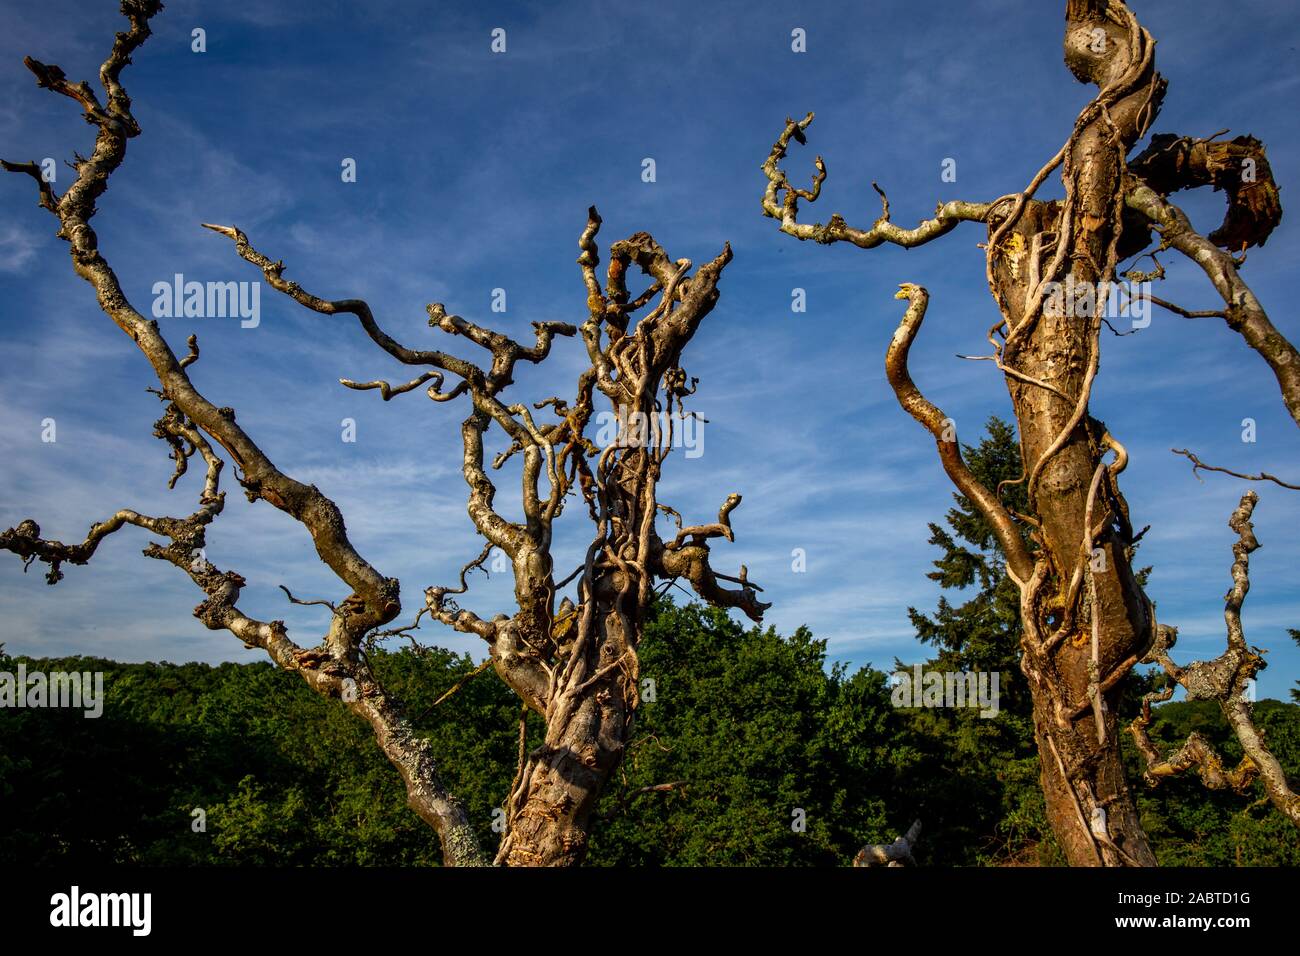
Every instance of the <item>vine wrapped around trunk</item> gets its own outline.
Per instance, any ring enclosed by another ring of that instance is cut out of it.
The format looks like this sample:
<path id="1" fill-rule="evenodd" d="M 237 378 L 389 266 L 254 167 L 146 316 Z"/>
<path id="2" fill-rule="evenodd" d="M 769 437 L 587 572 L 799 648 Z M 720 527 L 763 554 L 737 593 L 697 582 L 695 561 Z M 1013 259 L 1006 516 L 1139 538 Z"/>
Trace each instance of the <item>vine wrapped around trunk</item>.
<path id="1" fill-rule="evenodd" d="M 936 240 L 967 220 L 986 226 L 986 281 L 1001 316 L 987 332 L 991 360 L 1004 376 L 1018 425 L 1029 513 L 1013 513 L 1002 503 L 1001 488 L 983 488 L 965 466 L 952 422 L 921 393 L 907 371 L 907 354 L 929 307 L 926 289 L 905 283 L 898 294 L 909 306 L 886 353 L 886 373 L 901 406 L 934 435 L 944 470 L 993 529 L 1009 576 L 1021 592 L 1021 666 L 1031 689 L 1046 811 L 1058 842 L 1072 865 L 1155 865 L 1121 762 L 1117 708 L 1121 680 L 1153 649 L 1160 626 L 1130 564 L 1137 539 L 1119 483 L 1129 455 L 1113 432 L 1088 412 L 1106 319 L 1103 306 L 1118 282 L 1119 263 L 1148 249 L 1157 230 L 1161 249 L 1175 248 L 1201 266 L 1227 304 L 1223 311 L 1190 312 L 1151 295 L 1149 301 L 1188 317 L 1221 317 L 1270 365 L 1291 415 L 1300 423 L 1300 355 L 1274 327 L 1238 273 L 1233 251 L 1264 243 L 1282 212 L 1262 144 L 1248 136 L 1224 143 L 1172 136 L 1154 137 L 1150 148 L 1130 162 L 1128 155 L 1153 126 L 1167 87 L 1154 65 L 1155 41 L 1120 0 L 1066 0 L 1065 63 L 1078 80 L 1095 85 L 1099 92 L 1078 114 L 1067 140 L 1024 189 L 986 202 L 947 201 L 914 229 L 893 225 L 888 200 L 878 186 L 883 212 L 869 229 L 855 228 L 836 213 L 825 224 L 798 221 L 799 203 L 817 201 L 827 174 L 820 156 L 809 189 L 794 187 L 781 167 L 792 139 L 803 144 L 814 114 L 787 123 L 762 167 L 767 179 L 762 208 L 791 237 L 823 243 L 846 242 L 867 250 L 888 242 L 908 249 Z M 1226 190 L 1230 208 L 1222 226 L 1205 239 L 1166 195 L 1205 184 Z M 1249 720 L 1248 706 L 1232 705 L 1224 709 L 1243 743 L 1265 747 Z M 1065 198 L 1050 202 L 1033 198 L 1040 186 L 1058 169 Z M 1092 291 L 1077 307 L 1069 288 Z M 1155 274 L 1124 273 L 1127 278 L 1160 278 L 1158 260 Z"/>

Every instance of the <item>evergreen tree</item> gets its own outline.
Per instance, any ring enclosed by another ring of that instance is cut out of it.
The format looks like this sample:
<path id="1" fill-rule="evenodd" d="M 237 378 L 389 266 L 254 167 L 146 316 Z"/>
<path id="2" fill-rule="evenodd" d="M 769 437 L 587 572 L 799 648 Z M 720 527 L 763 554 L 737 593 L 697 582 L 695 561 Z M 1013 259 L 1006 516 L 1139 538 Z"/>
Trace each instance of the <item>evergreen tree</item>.
<path id="1" fill-rule="evenodd" d="M 1297 687 L 1290 691 L 1292 701 L 1300 704 L 1300 681 L 1296 681 Z M 1300 629 L 1288 629 L 1289 636 L 1300 646 Z"/>

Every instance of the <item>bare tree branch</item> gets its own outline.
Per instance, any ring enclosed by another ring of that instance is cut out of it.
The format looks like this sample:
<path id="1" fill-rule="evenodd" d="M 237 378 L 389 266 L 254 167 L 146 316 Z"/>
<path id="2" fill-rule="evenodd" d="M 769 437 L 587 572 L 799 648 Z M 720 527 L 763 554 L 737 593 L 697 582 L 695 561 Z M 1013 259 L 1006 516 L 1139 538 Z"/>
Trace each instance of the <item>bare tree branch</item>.
<path id="1" fill-rule="evenodd" d="M 382 750 L 405 778 L 411 806 L 441 835 L 445 862 L 467 864 L 483 862 L 476 838 L 462 808 L 446 790 L 426 741 L 416 736 L 359 659 L 362 635 L 395 617 L 400 611 L 397 580 L 382 576 L 351 546 L 339 508 L 315 487 L 299 483 L 279 470 L 237 423 L 232 408 L 218 408 L 195 389 L 185 370 L 198 356 L 193 338 L 188 357 L 179 361 L 153 322 L 132 307 L 102 253 L 90 222 L 111 175 L 124 160 L 128 139 L 141 133 L 119 74 L 150 33 L 149 21 L 162 8 L 158 0 L 123 0 L 121 7 L 131 30 L 119 33 L 99 75 L 108 99 L 102 107 L 88 83 L 71 84 L 60 68 L 26 59 L 39 85 L 78 101 L 97 132 L 93 154 L 76 162 L 76 179 L 52 209 L 61 221 L 59 236 L 69 242 L 74 270 L 94 288 L 102 310 L 135 342 L 153 367 L 164 397 L 176 411 L 176 429 L 210 461 L 203 507 L 190 519 L 150 519 L 127 511 L 96 527 L 80 547 L 42 541 L 34 521 L 4 533 L 6 549 L 50 560 L 50 580 L 58 580 L 58 562 L 85 563 L 103 536 L 126 524 L 136 524 L 172 538 L 170 545 L 150 544 L 145 555 L 169 561 L 187 572 L 209 597 L 194 612 L 208 628 L 229 630 L 247 645 L 265 649 L 280 667 L 298 671 L 318 693 L 341 698 L 371 724 Z M 200 431 L 224 447 L 243 474 L 238 478 L 250 500 L 264 500 L 300 521 L 310 533 L 320 558 L 353 590 L 338 608 L 321 648 L 307 652 L 289 640 L 283 622 L 258 622 L 242 614 L 235 605 L 245 580 L 234 571 L 220 572 L 205 560 L 195 562 L 193 552 L 204 526 L 220 507 L 215 490 L 216 458 Z"/>
<path id="2" fill-rule="evenodd" d="M 887 241 L 910 249 L 946 234 L 962 221 L 985 222 L 995 204 L 952 201 L 938 205 L 934 218 L 922 221 L 915 229 L 900 228 L 890 221 L 888 199 L 878 185 L 872 184 L 882 201 L 882 212 L 868 231 L 852 227 L 836 212 L 826 224 L 798 223 L 798 200 L 816 201 L 826 178 L 826 167 L 821 156 L 816 157 L 811 189 L 806 190 L 794 187 L 778 164 L 785 158 L 791 137 L 806 144 L 805 131 L 815 117 L 810 111 L 804 119 L 797 121 L 787 118 L 785 127 L 762 166 L 768 182 L 761 205 L 765 215 L 779 221 L 781 231 L 796 238 L 828 244 L 838 241 L 847 241 L 861 248 L 873 248 Z"/>
<path id="3" fill-rule="evenodd" d="M 1174 664 L 1167 651 L 1176 643 L 1177 629 L 1162 625 L 1160 635 L 1143 663 L 1159 663 L 1169 680 L 1164 689 L 1145 695 L 1141 713 L 1129 728 L 1146 763 L 1145 777 L 1150 786 L 1195 767 L 1203 783 L 1210 789 L 1230 788 L 1243 793 L 1256 779 L 1260 780 L 1273 806 L 1300 827 L 1300 798 L 1254 723 L 1248 685 L 1266 664 L 1258 649 L 1247 646 L 1241 622 L 1241 609 L 1249 589 L 1249 555 L 1259 547 L 1250 521 L 1259 497 L 1252 491 L 1245 493 L 1227 523 L 1239 537 L 1232 547 L 1234 559 L 1231 571 L 1233 585 L 1225 599 L 1227 647 L 1222 655 L 1210 661 L 1198 661 L 1184 667 Z M 1189 701 L 1216 700 L 1245 753 L 1237 768 L 1226 771 L 1222 759 L 1200 733 L 1193 733 L 1174 754 L 1163 758 L 1148 734 L 1152 702 L 1171 699 L 1175 686 L 1182 686 Z"/>
<path id="4" fill-rule="evenodd" d="M 377 388 L 381 391 L 381 396 L 384 401 L 389 401 L 393 397 L 410 391 L 431 380 L 435 383 L 428 389 L 429 397 L 437 399 L 440 395 L 439 390 L 443 377 L 438 371 L 426 371 L 419 376 L 405 383 L 394 386 L 385 381 L 379 380 L 362 383 L 347 379 L 340 379 L 340 384 L 355 390 L 369 390 Z"/>
<path id="5" fill-rule="evenodd" d="M 1227 306 L 1225 321 L 1267 362 L 1277 381 L 1285 404 L 1293 419 L 1300 425 L 1300 356 L 1295 347 L 1272 323 L 1255 295 L 1239 275 L 1237 262 L 1213 242 L 1195 231 L 1185 213 L 1139 180 L 1134 180 L 1125 197 L 1127 206 L 1145 216 L 1160 232 L 1162 244 L 1176 249 L 1202 268 Z"/>
<path id="6" fill-rule="evenodd" d="M 1008 571 L 1018 583 L 1028 582 L 1035 564 L 1014 520 L 993 494 L 972 475 L 963 460 L 952 421 L 941 410 L 926 399 L 913 382 L 907 364 L 910 348 L 924 320 L 929 299 L 928 292 L 919 286 L 905 282 L 895 297 L 908 300 L 909 306 L 887 350 L 885 364 L 887 377 L 901 406 L 933 435 L 945 471 L 961 493 L 974 503 L 993 529 L 1007 561 Z"/>
<path id="7" fill-rule="evenodd" d="M 1174 454 L 1183 456 L 1189 459 L 1193 465 L 1193 474 L 1199 478 L 1199 471 L 1203 470 L 1221 473 L 1249 481 L 1271 481 L 1284 488 L 1292 490 L 1300 490 L 1300 485 L 1289 483 L 1267 472 L 1252 475 L 1206 464 L 1195 454 L 1186 449 L 1170 449 Z"/>

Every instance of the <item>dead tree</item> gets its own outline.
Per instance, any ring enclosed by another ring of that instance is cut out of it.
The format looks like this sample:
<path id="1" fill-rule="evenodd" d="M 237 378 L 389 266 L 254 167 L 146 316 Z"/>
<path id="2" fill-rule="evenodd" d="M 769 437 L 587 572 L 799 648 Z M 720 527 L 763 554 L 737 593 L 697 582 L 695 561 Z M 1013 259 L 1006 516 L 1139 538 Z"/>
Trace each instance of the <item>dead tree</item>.
<path id="1" fill-rule="evenodd" d="M 934 435 L 944 470 L 993 528 L 1009 574 L 1021 592 L 1022 667 L 1032 693 L 1047 812 L 1058 842 L 1072 865 L 1151 865 L 1155 862 L 1122 769 L 1115 708 L 1120 680 L 1151 651 L 1158 629 L 1153 607 L 1135 578 L 1130 562 L 1137 539 L 1118 481 L 1129 456 L 1113 431 L 1089 414 L 1089 394 L 1098 369 L 1104 309 L 1062 308 L 1051 292 L 1069 284 L 1108 299 L 1121 262 L 1149 249 L 1157 232 L 1159 252 L 1173 248 L 1202 268 L 1225 303 L 1223 310 L 1191 312 L 1152 296 L 1152 301 L 1187 317 L 1220 317 L 1270 365 L 1291 415 L 1300 423 L 1300 355 L 1273 325 L 1240 275 L 1241 259 L 1231 254 L 1264 242 L 1282 214 L 1262 143 L 1248 136 L 1229 141 L 1158 135 L 1140 156 L 1128 156 L 1152 126 L 1167 86 L 1154 66 L 1155 41 L 1120 0 L 1066 0 L 1065 63 L 1078 80 L 1098 86 L 1098 95 L 1079 112 L 1067 140 L 1023 190 L 985 202 L 948 201 L 911 230 L 893 224 L 883 190 L 881 215 L 868 229 L 853 228 L 837 213 L 824 224 L 798 221 L 799 203 L 817 200 L 827 173 L 820 156 L 809 189 L 793 186 L 780 166 L 792 139 L 804 144 L 813 114 L 787 124 L 762 167 L 768 179 L 762 208 L 788 236 L 822 243 L 847 242 L 866 250 L 889 242 L 909 249 L 939 238 L 967 221 L 986 227 L 986 277 L 1001 317 L 987 332 L 991 360 L 1005 377 L 1020 435 L 1031 514 L 1012 513 L 1002 502 L 1001 490 L 983 487 L 965 466 L 951 421 L 919 391 L 908 373 L 906 356 L 925 316 L 929 294 L 913 283 L 900 286 L 909 307 L 886 353 L 886 374 L 902 407 Z M 1207 237 L 1198 233 L 1168 195 L 1205 184 L 1226 190 L 1229 207 L 1224 223 Z M 1034 199 L 1037 188 L 1058 168 L 1065 195 L 1059 202 Z M 1237 708 L 1239 734 L 1249 721 L 1248 708 Z M 1160 276 L 1159 260 L 1154 274 L 1124 273 L 1129 280 Z"/>
<path id="2" fill-rule="evenodd" d="M 1251 715 L 1250 683 L 1266 663 L 1258 650 L 1247 645 L 1241 621 L 1241 609 L 1249 589 L 1249 555 L 1259 547 L 1251 520 L 1259 496 L 1251 490 L 1242 497 L 1228 524 L 1239 536 L 1232 549 L 1234 558 L 1231 573 L 1233 584 L 1225 599 L 1227 646 L 1223 654 L 1213 660 L 1180 667 L 1173 662 L 1168 653 L 1178 637 L 1176 628 L 1159 624 L 1156 641 L 1143 662 L 1159 664 L 1169 679 L 1164 688 L 1144 696 L 1141 713 L 1129 726 L 1146 766 L 1144 777 L 1154 787 L 1164 779 L 1195 768 L 1206 788 L 1245 791 L 1258 779 L 1272 804 L 1295 824 L 1300 827 L 1300 796 L 1292 787 L 1281 766 L 1254 725 Z M 1181 747 L 1171 755 L 1163 756 L 1148 734 L 1152 701 L 1169 701 L 1178 686 L 1184 689 L 1188 700 L 1214 700 L 1243 748 L 1243 757 L 1235 769 L 1226 771 L 1221 757 L 1201 734 L 1193 731 Z"/>
<path id="3" fill-rule="evenodd" d="M 561 322 L 534 323 L 535 341 L 527 345 L 433 305 L 427 309 L 432 332 L 466 339 L 485 350 L 479 365 L 439 350 L 411 348 L 388 336 L 362 299 L 324 300 L 284 277 L 285 266 L 259 253 L 237 227 L 214 226 L 272 287 L 323 316 L 350 315 L 384 353 L 420 373 L 404 384 L 342 382 L 351 389 L 378 390 L 384 401 L 420 388 L 438 405 L 463 399 L 469 410 L 461 428 L 469 517 L 487 545 L 462 571 L 457 587 L 429 587 L 419 613 L 483 640 L 496 672 L 545 723 L 544 739 L 527 751 L 522 719 L 519 772 L 506 801 L 506 827 L 495 861 L 510 865 L 567 865 L 581 862 L 600 788 L 624 754 L 639 696 L 637 647 L 656 582 L 684 578 L 704 600 L 760 618 L 765 608 L 742 567 L 737 577 L 713 571 L 709 542 L 732 537 L 730 517 L 741 496 L 729 496 L 715 522 L 683 527 L 679 514 L 656 499 L 657 483 L 686 399 L 696 386 L 681 368 L 683 350 L 719 298 L 718 281 L 731 256 L 730 247 L 692 273 L 689 259 L 672 260 L 651 236 L 641 232 L 611 246 L 604 291 L 597 278 L 599 216 L 592 207 L 578 245 L 589 316 L 580 328 Z M 207 470 L 197 509 L 187 517 L 152 517 L 125 509 L 92 526 L 83 543 L 46 540 L 32 519 L 0 534 L 0 548 L 48 566 L 48 583 L 58 582 L 64 565 L 85 565 L 103 539 L 130 524 L 158 536 L 143 553 L 181 568 L 207 596 L 193 613 L 210 629 L 225 629 L 368 721 L 378 744 L 405 780 L 410 805 L 438 833 L 447 865 L 489 863 L 462 806 L 445 786 L 428 745 L 370 671 L 363 649 L 402 613 L 398 580 L 383 575 L 353 548 L 338 507 L 318 489 L 281 472 L 238 422 L 233 408 L 219 406 L 199 392 L 186 371 L 201 355 L 193 335 L 186 356 L 177 357 L 154 322 L 133 308 L 100 248 L 90 220 L 131 139 L 141 133 L 119 75 L 149 34 L 159 0 L 122 0 L 130 29 L 119 33 L 100 71 L 105 103 L 88 82 L 72 83 L 59 67 L 25 59 L 39 86 L 75 99 L 96 131 L 94 151 L 75 161 L 76 180 L 58 197 L 33 163 L 4 163 L 5 169 L 34 177 L 41 206 L 59 220 L 58 236 L 69 244 L 74 272 L 92 285 L 102 310 L 138 345 L 157 375 L 164 411 L 155 428 L 177 462 L 173 486 L 197 453 Z M 297 519 L 348 594 L 331 608 L 329 630 L 314 648 L 294 642 L 282 621 L 254 621 L 237 607 L 245 578 L 196 557 L 225 502 L 222 450 L 236 468 L 236 479 L 250 502 L 263 501 Z M 546 361 L 555 338 L 580 336 L 590 360 L 571 403 L 557 396 L 527 405 L 504 397 L 518 363 Z M 469 573 L 496 547 L 513 565 L 516 608 L 486 619 L 456 605 Z M 557 581 L 551 530 L 571 495 L 579 498 L 594 527 L 593 538 L 576 570 Z M 498 513 L 485 450 L 494 425 L 505 434 L 491 468 L 519 455 L 523 521 L 510 521 Z M 608 404 L 619 423 L 616 440 L 600 449 L 586 436 L 598 404 Z M 656 530 L 660 511 L 677 517 L 677 531 L 666 541 Z M 627 282 L 633 269 L 649 276 L 648 288 L 634 296 Z M 576 603 L 559 595 L 576 578 Z"/>

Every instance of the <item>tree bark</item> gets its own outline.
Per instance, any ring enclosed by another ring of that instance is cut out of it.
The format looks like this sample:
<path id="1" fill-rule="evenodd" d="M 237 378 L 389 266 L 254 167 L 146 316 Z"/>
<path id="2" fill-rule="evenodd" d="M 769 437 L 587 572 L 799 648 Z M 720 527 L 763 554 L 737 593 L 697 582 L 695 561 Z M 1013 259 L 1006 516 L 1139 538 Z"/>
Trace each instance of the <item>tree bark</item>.
<path id="1" fill-rule="evenodd" d="M 1130 566 L 1133 536 L 1117 481 L 1126 453 L 1088 411 L 1088 398 L 1098 366 L 1105 294 L 1115 275 L 1124 206 L 1124 158 L 1153 120 L 1165 85 L 1154 67 L 1153 41 L 1122 4 L 1101 1 L 1068 3 L 1064 58 L 1079 80 L 1096 83 L 1100 95 L 1082 111 L 1061 158 L 1066 199 L 1033 206 L 1029 213 L 990 227 L 999 244 L 990 248 L 990 276 L 1007 328 L 1001 361 L 1021 374 L 1006 377 L 1022 443 L 1039 565 L 1023 594 L 1023 669 L 1031 685 L 1048 820 L 1071 865 L 1156 864 L 1122 770 L 1115 712 L 1120 681 L 1107 678 L 1127 672 L 1154 641 L 1154 614 Z M 1108 467 L 1102 459 L 1112 449 L 1119 457 Z M 1061 290 L 1055 303 L 1047 290 Z"/>
<path id="2" fill-rule="evenodd" d="M 810 188 L 794 187 L 780 166 L 792 139 L 804 144 L 813 114 L 787 124 L 762 167 L 768 179 L 762 209 L 788 236 L 825 243 L 844 241 L 868 250 L 887 242 L 910 249 L 941 237 L 962 221 L 980 221 L 988 228 L 985 275 L 1001 316 L 987 334 L 997 367 L 1005 377 L 1020 435 L 1028 514 L 1011 513 L 998 490 L 983 487 L 964 465 L 952 421 L 923 396 L 907 372 L 907 353 L 924 317 L 929 293 L 907 282 L 898 295 L 911 303 L 886 354 L 886 371 L 901 406 L 933 435 L 946 473 L 988 523 L 1006 559 L 1007 573 L 1021 590 L 1022 664 L 1033 698 L 1048 818 L 1071 865 L 1151 865 L 1155 863 L 1122 771 L 1115 713 L 1122 678 L 1152 645 L 1155 615 L 1130 566 L 1135 539 L 1117 479 L 1128 459 L 1122 444 L 1089 414 L 1090 391 L 1098 368 L 1104 304 L 1116 279 L 1126 212 L 1132 217 L 1127 154 L 1148 131 L 1166 88 L 1154 65 L 1154 41 L 1120 0 L 1066 0 L 1065 63 L 1080 81 L 1097 85 L 1098 95 L 1079 113 L 1066 143 L 1022 191 L 985 203 L 952 200 L 938 205 L 934 217 L 909 230 L 891 224 L 888 198 L 878 186 L 883 212 L 869 229 L 854 228 L 836 213 L 824 224 L 798 222 L 799 201 L 816 202 L 827 174 L 819 156 Z M 1066 198 L 1049 202 L 1034 199 L 1036 190 L 1059 168 Z M 1269 221 L 1271 209 L 1266 191 L 1258 191 L 1243 222 Z"/>
<path id="3" fill-rule="evenodd" d="M 508 849 L 503 860 L 509 866 L 564 866 L 580 864 L 586 854 L 590 821 L 607 778 L 621 762 L 631 726 L 635 702 L 635 682 L 628 688 L 622 674 L 611 671 L 569 699 L 561 700 L 548 715 L 545 738 L 526 765 L 515 812 L 510 816 Z M 618 613 L 608 609 L 602 614 L 597 636 L 583 671 L 594 672 L 618 659 L 618 648 L 635 644 Z"/>

